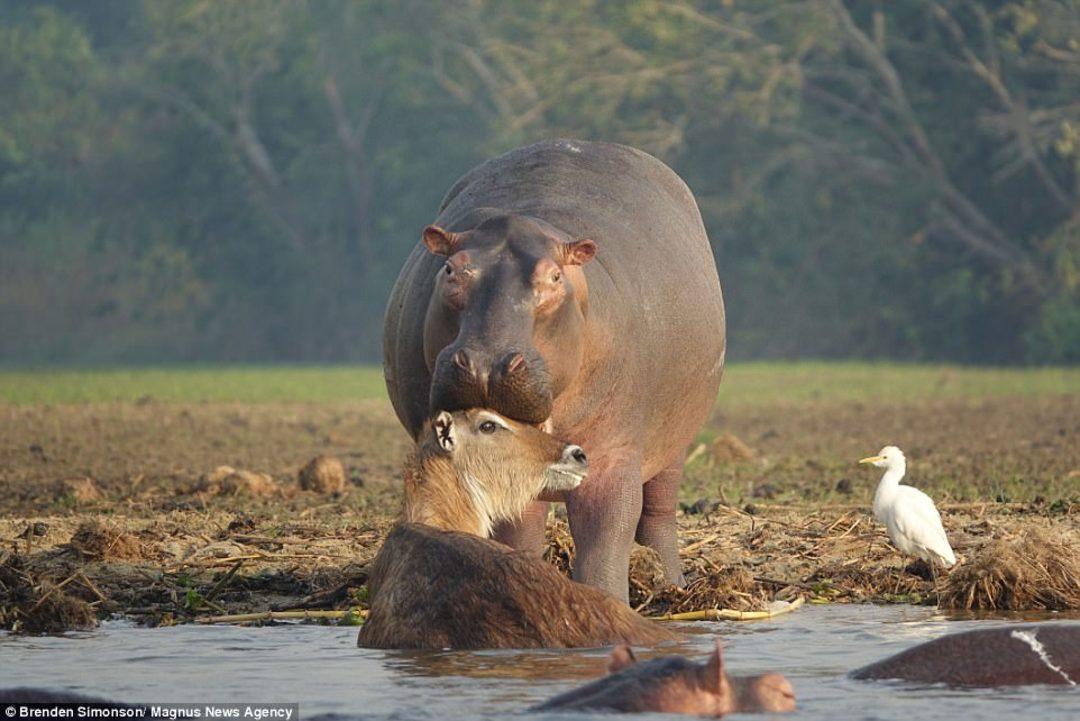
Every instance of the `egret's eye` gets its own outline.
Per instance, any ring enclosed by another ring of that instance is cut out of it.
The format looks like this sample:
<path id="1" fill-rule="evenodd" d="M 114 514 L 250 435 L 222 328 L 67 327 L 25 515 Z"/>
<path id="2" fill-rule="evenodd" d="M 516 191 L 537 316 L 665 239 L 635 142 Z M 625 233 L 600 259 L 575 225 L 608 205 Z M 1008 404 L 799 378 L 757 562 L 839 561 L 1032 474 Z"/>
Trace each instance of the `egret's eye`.
<path id="1" fill-rule="evenodd" d="M 484 421 L 479 425 L 479 429 L 481 433 L 488 434 L 492 434 L 498 429 L 498 425 L 492 421 Z"/>

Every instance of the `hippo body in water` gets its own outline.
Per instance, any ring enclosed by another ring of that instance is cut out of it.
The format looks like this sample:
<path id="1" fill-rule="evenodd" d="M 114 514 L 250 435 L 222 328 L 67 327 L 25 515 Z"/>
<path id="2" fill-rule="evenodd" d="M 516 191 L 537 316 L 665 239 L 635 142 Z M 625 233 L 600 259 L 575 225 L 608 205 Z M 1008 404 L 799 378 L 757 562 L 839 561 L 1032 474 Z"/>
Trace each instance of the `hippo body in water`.
<path id="1" fill-rule="evenodd" d="M 435 220 L 405 263 L 391 295 L 384 324 L 384 367 L 389 394 L 399 419 L 415 438 L 434 411 L 486 407 L 518 421 L 539 424 L 558 437 L 585 447 L 592 462 L 589 478 L 564 497 L 576 546 L 575 577 L 626 600 L 629 554 L 634 540 L 657 549 L 670 582 L 681 582 L 675 522 L 676 500 L 685 450 L 713 407 L 725 357 L 725 314 L 715 263 L 696 203 L 684 182 L 662 162 L 636 149 L 614 144 L 560 140 L 537 143 L 502 155 L 471 170 L 450 189 Z M 519 521 L 496 528 L 496 538 L 516 548 L 539 552 L 543 544 L 547 504 L 537 501 Z"/>
<path id="2" fill-rule="evenodd" d="M 969 687 L 993 687 L 1038 684 L 1059 684 L 1075 686 L 1080 680 L 1080 624 L 1029 624 L 995 629 L 982 629 L 949 635 L 924 643 L 852 672 L 851 677 L 857 679 L 891 679 Z"/>
<path id="3" fill-rule="evenodd" d="M 628 645 L 614 648 L 608 667 L 611 675 L 555 697 L 532 709 L 538 711 L 601 711 L 635 713 L 655 712 L 720 717 L 731 713 L 791 711 L 795 709 L 794 691 L 787 679 L 776 673 L 747 677 L 728 676 L 724 667 L 721 643 L 717 640 L 716 649 L 703 665 L 678 656 L 657 658 L 638 663 Z"/>

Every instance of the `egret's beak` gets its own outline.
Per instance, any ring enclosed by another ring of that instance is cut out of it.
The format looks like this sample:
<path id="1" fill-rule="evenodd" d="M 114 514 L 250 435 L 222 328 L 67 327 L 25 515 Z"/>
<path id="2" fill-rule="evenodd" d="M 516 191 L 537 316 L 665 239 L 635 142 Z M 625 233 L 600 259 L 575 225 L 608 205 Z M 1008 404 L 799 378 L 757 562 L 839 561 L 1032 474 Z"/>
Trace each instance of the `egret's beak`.
<path id="1" fill-rule="evenodd" d="M 859 464 L 872 463 L 885 460 L 885 456 L 876 456 L 864 458 L 858 461 Z"/>

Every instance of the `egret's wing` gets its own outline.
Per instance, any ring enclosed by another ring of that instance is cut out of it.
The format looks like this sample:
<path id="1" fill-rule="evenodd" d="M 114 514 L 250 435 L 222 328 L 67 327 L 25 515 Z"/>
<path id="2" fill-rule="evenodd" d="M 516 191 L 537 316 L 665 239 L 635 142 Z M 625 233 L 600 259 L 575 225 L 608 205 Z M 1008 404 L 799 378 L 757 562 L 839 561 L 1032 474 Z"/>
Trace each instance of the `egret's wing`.
<path id="1" fill-rule="evenodd" d="M 944 554 L 944 549 L 951 549 L 938 511 L 932 499 L 920 490 L 910 486 L 901 486 L 899 502 L 902 511 L 897 514 L 896 523 L 897 528 L 914 543 Z"/>

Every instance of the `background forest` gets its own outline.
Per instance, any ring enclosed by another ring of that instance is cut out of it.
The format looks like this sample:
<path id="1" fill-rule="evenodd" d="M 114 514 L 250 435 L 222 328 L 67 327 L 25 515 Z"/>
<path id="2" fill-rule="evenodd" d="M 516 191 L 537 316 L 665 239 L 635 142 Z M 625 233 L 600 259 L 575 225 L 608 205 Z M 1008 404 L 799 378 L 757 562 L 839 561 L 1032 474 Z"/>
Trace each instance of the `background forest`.
<path id="1" fill-rule="evenodd" d="M 547 0 L 166 0 L 2 0 L 0 15 L 0 362 L 11 364 L 221 361 L 378 361 L 382 309 L 398 269 L 452 181 L 476 162 L 518 145 L 554 135 L 618 141 L 644 148 L 674 166 L 697 194 L 712 239 L 729 310 L 731 358 L 887 358 L 985 363 L 1076 363 L 1080 358 L 1080 3 L 1075 0 L 810 0 L 551 1 Z"/>

